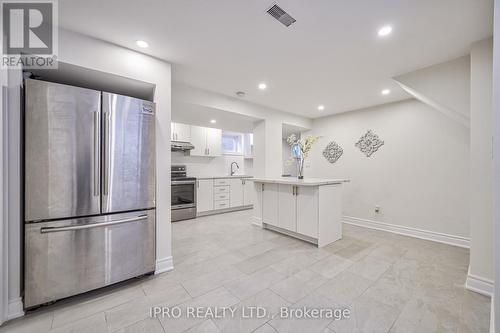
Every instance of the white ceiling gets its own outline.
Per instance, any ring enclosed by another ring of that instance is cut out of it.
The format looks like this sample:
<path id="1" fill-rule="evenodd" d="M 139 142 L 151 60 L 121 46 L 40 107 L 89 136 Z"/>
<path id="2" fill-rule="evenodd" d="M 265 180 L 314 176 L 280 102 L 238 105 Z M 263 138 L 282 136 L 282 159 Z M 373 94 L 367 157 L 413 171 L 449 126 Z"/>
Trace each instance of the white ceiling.
<path id="1" fill-rule="evenodd" d="M 62 27 L 145 52 L 173 63 L 173 79 L 199 88 L 233 96 L 238 89 L 246 92 L 245 99 L 259 104 L 309 117 L 317 117 L 408 98 L 405 92 L 391 81 L 391 77 L 467 54 L 471 42 L 483 39 L 492 35 L 493 0 L 278 0 L 277 3 L 298 21 L 288 29 L 265 12 L 275 2 L 267 0 L 146 0 L 142 1 L 122 0 L 65 0 L 59 2 L 60 14 L 59 21 Z M 382 39 L 377 36 L 378 28 L 387 24 L 393 25 L 393 34 Z M 151 46 L 147 49 L 140 49 L 134 44 L 137 39 L 146 40 Z M 269 85 L 266 91 L 257 90 L 257 84 L 262 81 Z M 381 96 L 380 91 L 386 88 L 393 90 L 389 96 Z M 322 103 L 327 108 L 321 112 L 315 108 Z"/>
<path id="2" fill-rule="evenodd" d="M 182 123 L 199 126 L 217 128 L 232 131 L 246 133 L 253 133 L 254 123 L 263 119 L 261 119 L 218 109 L 200 105 L 181 102 L 173 102 L 172 109 L 177 111 L 172 113 L 172 121 Z M 211 120 L 216 120 L 216 124 L 212 124 Z"/>

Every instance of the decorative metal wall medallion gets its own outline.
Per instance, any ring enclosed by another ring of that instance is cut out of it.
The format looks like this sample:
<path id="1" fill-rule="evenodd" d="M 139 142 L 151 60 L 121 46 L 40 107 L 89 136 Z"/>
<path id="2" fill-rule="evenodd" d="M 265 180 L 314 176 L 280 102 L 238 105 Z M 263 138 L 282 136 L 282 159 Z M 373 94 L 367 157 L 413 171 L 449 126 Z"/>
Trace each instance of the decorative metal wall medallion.
<path id="1" fill-rule="evenodd" d="M 357 147 L 368 157 L 369 157 L 375 152 L 383 145 L 384 145 L 384 141 L 380 140 L 380 138 L 370 130 L 368 130 L 365 135 L 363 135 L 355 145 Z"/>
<path id="2" fill-rule="evenodd" d="M 334 163 L 340 158 L 343 153 L 343 149 L 334 141 L 331 141 L 326 147 L 323 151 L 323 155 L 330 163 Z"/>

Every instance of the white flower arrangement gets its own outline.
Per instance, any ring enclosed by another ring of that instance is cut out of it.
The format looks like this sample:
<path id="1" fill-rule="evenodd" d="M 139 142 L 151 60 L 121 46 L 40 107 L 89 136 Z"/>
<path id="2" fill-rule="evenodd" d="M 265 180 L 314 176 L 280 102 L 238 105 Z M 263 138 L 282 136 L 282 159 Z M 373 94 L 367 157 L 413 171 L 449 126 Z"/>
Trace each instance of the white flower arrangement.
<path id="1" fill-rule="evenodd" d="M 308 135 L 302 138 L 298 139 L 295 134 L 291 134 L 287 139 L 287 143 L 291 146 L 292 152 L 292 156 L 297 159 L 298 167 L 298 178 L 301 179 L 303 178 L 303 173 L 304 161 L 308 158 L 310 150 L 311 150 L 314 143 L 319 140 L 320 136 L 316 136 Z M 301 153 L 294 151 L 297 147 Z"/>

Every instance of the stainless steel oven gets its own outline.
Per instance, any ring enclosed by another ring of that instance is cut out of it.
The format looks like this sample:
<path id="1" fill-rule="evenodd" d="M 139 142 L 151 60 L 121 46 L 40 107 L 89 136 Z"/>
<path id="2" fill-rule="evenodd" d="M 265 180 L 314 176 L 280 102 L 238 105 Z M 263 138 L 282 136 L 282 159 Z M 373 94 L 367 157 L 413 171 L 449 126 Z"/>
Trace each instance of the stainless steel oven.
<path id="1" fill-rule="evenodd" d="M 186 176 L 186 166 L 182 165 L 175 165 L 171 167 L 171 213 L 172 221 L 178 221 L 188 219 L 196 218 L 196 178 Z"/>

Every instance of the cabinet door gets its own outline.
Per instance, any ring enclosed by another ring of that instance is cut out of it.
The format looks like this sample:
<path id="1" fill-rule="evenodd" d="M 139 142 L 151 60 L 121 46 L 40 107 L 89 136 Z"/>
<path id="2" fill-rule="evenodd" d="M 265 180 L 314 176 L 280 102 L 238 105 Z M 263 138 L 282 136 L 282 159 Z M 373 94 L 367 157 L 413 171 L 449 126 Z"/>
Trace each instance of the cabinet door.
<path id="1" fill-rule="evenodd" d="M 176 123 L 172 122 L 171 125 L 171 141 L 176 141 L 175 136 L 175 129 Z"/>
<path id="2" fill-rule="evenodd" d="M 311 186 L 302 186 L 297 188 L 296 192 L 297 208 L 297 232 L 314 238 L 318 238 L 318 225 L 319 221 L 318 217 L 319 211 L 319 203 L 318 199 L 319 197 L 318 192 L 319 188 Z"/>
<path id="3" fill-rule="evenodd" d="M 185 142 L 190 142 L 191 140 L 191 126 L 186 124 L 176 123 L 175 126 L 176 141 Z"/>
<path id="4" fill-rule="evenodd" d="M 247 158 L 253 158 L 253 134 L 251 133 L 246 133 L 244 136 L 244 157 Z"/>
<path id="5" fill-rule="evenodd" d="M 236 207 L 243 206 L 244 192 L 242 179 L 236 178 L 238 179 L 231 179 L 229 180 L 230 184 L 230 207 Z"/>
<path id="6" fill-rule="evenodd" d="M 206 128 L 197 126 L 191 126 L 190 133 L 191 131 L 191 140 L 190 142 L 194 145 L 194 149 L 191 150 L 190 153 L 191 156 L 206 156 L 207 154 L 206 143 Z"/>
<path id="7" fill-rule="evenodd" d="M 197 180 L 197 211 L 202 212 L 209 211 L 214 209 L 213 185 L 213 181 L 214 180 L 210 179 L 206 180 Z"/>
<path id="8" fill-rule="evenodd" d="M 219 156 L 221 156 L 221 149 L 222 133 L 221 129 L 210 128 L 206 128 L 206 146 L 208 151 L 208 155 L 212 157 Z"/>
<path id="9" fill-rule="evenodd" d="M 277 210 L 278 202 L 278 184 L 273 184 L 265 183 L 264 188 L 262 192 L 262 222 L 269 225 L 278 226 L 278 208 Z"/>
<path id="10" fill-rule="evenodd" d="M 253 203 L 254 189 L 254 186 L 253 181 L 250 181 L 246 179 L 243 179 L 243 193 L 244 191 L 243 198 L 243 203 L 245 206 L 254 204 Z"/>
<path id="11" fill-rule="evenodd" d="M 279 187 L 278 217 L 279 219 L 278 226 L 281 228 L 292 231 L 296 232 L 296 198 L 294 194 L 294 185 L 286 185 L 280 184 Z"/>

